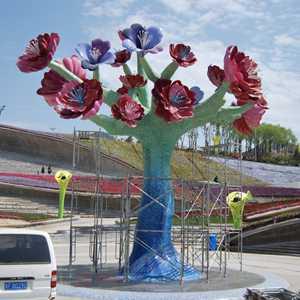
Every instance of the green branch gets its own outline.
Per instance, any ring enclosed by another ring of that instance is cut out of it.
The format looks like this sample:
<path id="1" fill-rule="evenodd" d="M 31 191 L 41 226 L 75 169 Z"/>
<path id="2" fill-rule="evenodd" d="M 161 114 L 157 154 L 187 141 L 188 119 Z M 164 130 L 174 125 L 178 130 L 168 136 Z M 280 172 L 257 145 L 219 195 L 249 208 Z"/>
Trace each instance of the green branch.
<path id="1" fill-rule="evenodd" d="M 144 87 L 142 87 L 138 88 L 139 91 L 138 96 L 141 104 L 149 111 L 150 111 L 151 107 L 151 97 L 148 96 L 147 89 L 145 85 Z M 145 79 L 146 75 L 144 69 L 141 62 L 142 57 L 138 52 L 137 54 L 137 64 L 138 74 L 144 77 Z"/>
<path id="2" fill-rule="evenodd" d="M 69 80 L 74 80 L 80 83 L 81 83 L 84 81 L 82 80 L 66 68 L 61 64 L 57 63 L 57 62 L 53 60 L 49 63 L 48 67 L 63 77 L 64 79 Z"/>
<path id="3" fill-rule="evenodd" d="M 176 124 L 181 130 L 182 133 L 186 132 L 194 128 L 201 126 L 206 123 L 214 120 L 220 109 L 225 103 L 224 96 L 228 89 L 228 85 L 229 84 L 225 83 L 217 89 L 215 93 L 204 102 L 197 106 L 194 112 L 194 116 L 181 122 Z"/>
<path id="4" fill-rule="evenodd" d="M 137 129 L 128 127 L 125 123 L 121 121 L 105 115 L 97 115 L 95 116 L 90 118 L 89 120 L 93 122 L 99 126 L 103 128 L 109 133 L 112 135 L 127 136 L 136 136 L 137 132 Z"/>
<path id="5" fill-rule="evenodd" d="M 100 83 L 100 73 L 99 66 L 96 66 L 98 67 L 94 70 L 93 75 L 93 79 L 95 79 L 99 81 Z"/>
<path id="6" fill-rule="evenodd" d="M 130 68 L 127 64 L 123 64 L 123 70 L 126 75 L 132 75 L 132 72 Z"/>
<path id="7" fill-rule="evenodd" d="M 174 61 L 172 62 L 165 68 L 161 74 L 161 78 L 164 79 L 171 79 L 171 78 L 174 74 L 178 68 L 178 66 L 177 62 Z"/>
<path id="8" fill-rule="evenodd" d="M 195 114 L 194 118 L 199 119 L 197 118 L 202 118 L 208 116 L 208 118 L 211 118 L 211 116 L 215 115 L 224 104 L 225 102 L 224 97 L 229 87 L 227 83 L 223 83 L 215 92 L 215 93 L 206 100 L 198 105 L 195 110 Z"/>
<path id="9" fill-rule="evenodd" d="M 105 90 L 103 91 L 104 103 L 111 107 L 114 104 L 118 101 L 119 95 L 118 93 L 111 90 Z"/>
<path id="10" fill-rule="evenodd" d="M 148 62 L 145 58 L 146 57 L 141 57 L 140 61 L 143 68 L 149 80 L 151 80 L 153 82 L 157 81 L 159 78 L 159 77 L 152 69 L 152 68 Z"/>
<path id="11" fill-rule="evenodd" d="M 242 106 L 225 108 L 221 109 L 216 115 L 214 119 L 212 121 L 216 123 L 222 123 L 226 124 L 227 123 L 231 123 L 235 120 L 241 117 L 242 114 L 249 110 L 252 106 L 252 104 L 246 104 Z"/>

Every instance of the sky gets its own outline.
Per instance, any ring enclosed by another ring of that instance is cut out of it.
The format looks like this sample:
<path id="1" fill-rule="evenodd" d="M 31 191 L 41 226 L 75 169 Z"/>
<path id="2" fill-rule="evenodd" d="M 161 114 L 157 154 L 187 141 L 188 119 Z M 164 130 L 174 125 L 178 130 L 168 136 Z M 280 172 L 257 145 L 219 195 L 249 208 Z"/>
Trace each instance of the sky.
<path id="1" fill-rule="evenodd" d="M 279 124 L 292 130 L 300 140 L 299 110 L 300 96 L 300 9 L 299 0 L 151 0 L 53 0 L 49 1 L 31 0 L 1 0 L 0 27 L 1 44 L 0 66 L 1 89 L 0 106 L 7 105 L 0 117 L 0 123 L 31 129 L 61 132 L 71 132 L 74 127 L 83 130 L 97 130 L 96 126 L 89 121 L 61 119 L 36 92 L 43 76 L 43 71 L 27 74 L 19 72 L 16 66 L 16 60 L 22 53 L 29 40 L 44 32 L 58 32 L 61 38 L 60 44 L 55 55 L 56 60 L 74 54 L 74 49 L 79 42 L 89 42 L 95 38 L 110 40 L 114 49 L 121 49 L 121 44 L 117 34 L 118 30 L 128 27 L 135 22 L 147 26 L 155 25 L 161 28 L 164 35 L 162 44 L 164 51 L 158 54 L 148 54 L 148 60 L 157 72 L 170 62 L 168 47 L 170 43 L 184 43 L 190 45 L 198 60 L 196 64 L 188 68 L 181 68 L 174 78 L 180 79 L 188 86 L 200 86 L 206 97 L 213 93 L 214 88 L 208 79 L 206 74 L 208 65 L 213 64 L 223 65 L 223 59 L 226 47 L 230 45 L 237 45 L 239 49 L 252 57 L 258 64 L 264 92 L 270 107 L 264 118 L 264 122 Z M 114 88 L 120 87 L 119 77 L 121 69 L 102 65 L 100 71 L 105 85 Z M 103 106 L 100 110 L 104 113 L 109 113 L 109 109 Z"/>

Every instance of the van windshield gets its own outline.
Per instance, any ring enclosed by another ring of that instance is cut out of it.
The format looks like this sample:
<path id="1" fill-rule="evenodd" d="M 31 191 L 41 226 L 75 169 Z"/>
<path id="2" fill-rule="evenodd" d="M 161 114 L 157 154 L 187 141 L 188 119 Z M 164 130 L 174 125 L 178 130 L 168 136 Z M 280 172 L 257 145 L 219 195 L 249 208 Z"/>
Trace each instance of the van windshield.
<path id="1" fill-rule="evenodd" d="M 50 255 L 47 241 L 45 237 L 40 235 L 18 234 L 0 234 L 0 264 L 28 264 L 51 263 Z"/>

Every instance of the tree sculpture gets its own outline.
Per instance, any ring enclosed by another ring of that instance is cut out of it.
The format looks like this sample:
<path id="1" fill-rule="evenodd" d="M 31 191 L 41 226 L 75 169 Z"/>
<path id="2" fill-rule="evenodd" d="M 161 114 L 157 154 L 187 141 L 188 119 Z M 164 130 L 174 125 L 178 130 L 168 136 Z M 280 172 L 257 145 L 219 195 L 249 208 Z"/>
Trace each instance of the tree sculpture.
<path id="1" fill-rule="evenodd" d="M 53 56 L 59 43 L 59 37 L 57 33 L 39 35 L 36 39 L 31 40 L 24 53 L 17 61 L 18 68 L 23 72 L 35 72 L 47 67 L 51 70 L 46 72 L 41 83 L 42 87 L 36 92 L 63 118 L 68 119 L 80 117 L 90 120 L 103 128 L 112 135 L 136 137 L 142 145 L 144 157 L 144 194 L 141 201 L 141 207 L 136 227 L 135 240 L 129 263 L 129 279 L 141 281 L 162 281 L 177 280 L 181 277 L 179 257 L 171 241 L 171 230 L 174 207 L 173 195 L 170 181 L 165 179 L 171 178 L 170 165 L 171 155 L 180 136 L 192 129 L 210 122 L 222 122 L 233 123 L 234 127 L 245 133 L 250 133 L 252 129 L 258 126 L 267 105 L 261 90 L 261 81 L 257 74 L 257 64 L 234 46 L 228 47 L 224 58 L 224 70 L 216 66 L 208 66 L 208 77 L 217 89 L 206 101 L 202 101 L 203 93 L 198 87 L 189 88 L 179 80 L 171 81 L 172 76 L 179 67 L 188 67 L 196 62 L 196 58 L 190 47 L 183 44 L 170 44 L 169 51 L 172 61 L 160 74 L 155 73 L 146 59 L 146 55 L 161 52 L 162 31 L 156 27 L 145 28 L 139 24 L 134 24 L 118 33 L 124 50 L 112 51 L 110 42 L 96 39 L 89 44 L 79 44 L 76 50 L 78 55 L 60 60 L 53 60 Z M 122 66 L 125 74 L 119 78 L 123 86 L 116 91 L 108 90 L 101 84 L 99 66 L 105 63 L 117 67 Z M 187 265 L 183 269 L 183 280 L 198 279 L 202 275 L 195 269 Z M 134 75 L 126 63 L 135 51 L 137 58 L 137 71 Z M 224 96 L 226 92 L 234 94 L 237 100 L 235 104 L 225 106 Z M 112 116 L 97 114 L 103 102 L 111 107 Z M 150 80 L 154 85 L 151 92 L 147 89 Z M 92 80 L 87 77 L 86 70 L 92 71 Z"/>

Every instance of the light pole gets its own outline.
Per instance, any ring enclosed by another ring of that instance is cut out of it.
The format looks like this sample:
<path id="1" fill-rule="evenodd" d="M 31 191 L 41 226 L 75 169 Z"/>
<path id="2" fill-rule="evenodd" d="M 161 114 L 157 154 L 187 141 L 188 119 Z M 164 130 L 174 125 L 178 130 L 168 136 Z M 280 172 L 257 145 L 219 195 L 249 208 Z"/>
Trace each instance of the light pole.
<path id="1" fill-rule="evenodd" d="M 1 114 L 4 110 L 6 107 L 6 105 L 2 105 L 2 107 L 0 109 L 0 117 L 1 115 Z"/>
<path id="2" fill-rule="evenodd" d="M 56 136 L 55 132 L 56 128 L 55 127 L 51 127 L 49 128 L 54 136 L 55 134 Z"/>

